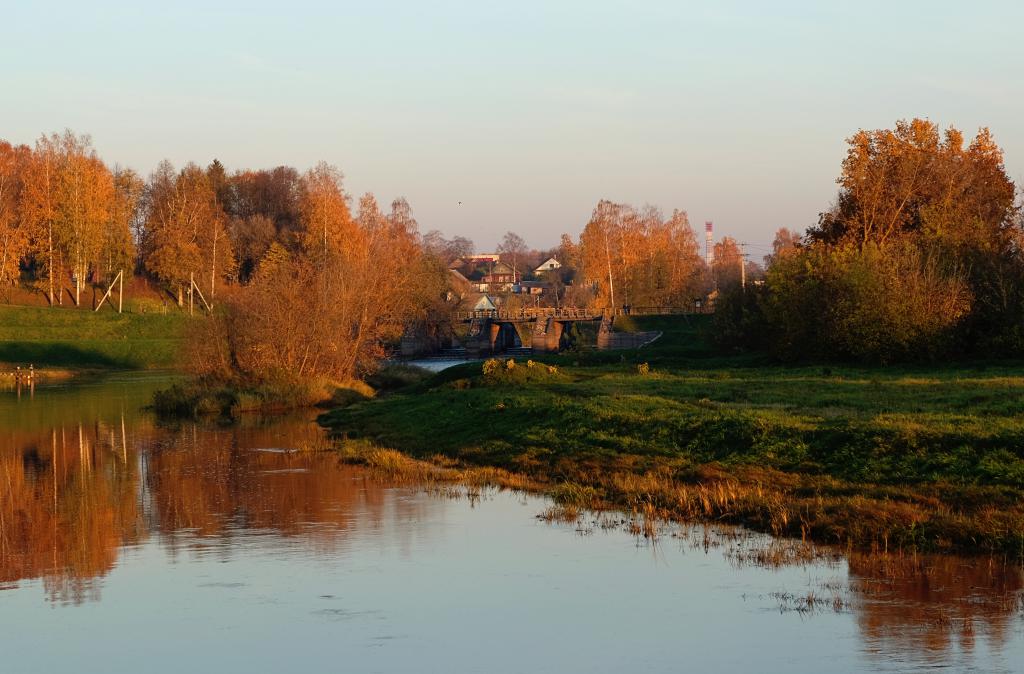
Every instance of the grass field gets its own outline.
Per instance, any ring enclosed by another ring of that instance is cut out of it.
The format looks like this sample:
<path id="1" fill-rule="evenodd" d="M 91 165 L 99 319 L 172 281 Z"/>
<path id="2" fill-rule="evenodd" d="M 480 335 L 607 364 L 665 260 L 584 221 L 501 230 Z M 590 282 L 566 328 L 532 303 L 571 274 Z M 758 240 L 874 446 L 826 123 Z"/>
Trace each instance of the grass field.
<path id="1" fill-rule="evenodd" d="M 112 311 L 93 312 L 81 309 L 0 305 L 0 364 L 9 366 L 33 364 L 37 367 L 133 369 L 142 368 L 166 368 L 175 366 L 178 360 L 186 317 L 177 313 L 116 313 Z"/>
<path id="2" fill-rule="evenodd" d="M 866 547 L 912 546 L 923 549 L 989 550 L 1024 555 L 1024 365 L 984 363 L 927 367 L 870 369 L 835 366 L 780 367 L 753 356 L 721 356 L 708 346 L 702 334 L 705 323 L 694 318 L 635 319 L 636 330 L 663 330 L 663 338 L 637 352 L 589 352 L 542 359 L 557 371 L 520 362 L 484 376 L 479 363 L 457 367 L 399 392 L 333 411 L 322 419 L 336 434 L 365 438 L 422 457 L 437 455 L 524 472 L 582 500 L 631 507 L 655 507 L 667 515 L 734 521 L 765 530 Z"/>

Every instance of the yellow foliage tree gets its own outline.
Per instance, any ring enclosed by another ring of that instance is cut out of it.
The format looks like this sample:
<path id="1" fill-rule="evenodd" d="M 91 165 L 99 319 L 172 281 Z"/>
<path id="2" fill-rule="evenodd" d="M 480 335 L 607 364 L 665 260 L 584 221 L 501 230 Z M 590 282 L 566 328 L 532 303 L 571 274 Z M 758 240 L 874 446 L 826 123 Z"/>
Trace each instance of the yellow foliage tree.
<path id="1" fill-rule="evenodd" d="M 15 147 L 8 143 L 0 141 L 0 286 L 16 285 L 19 275 L 19 264 L 28 251 L 28 238 L 26 228 L 23 224 L 20 212 L 21 195 L 25 168 L 31 154 L 27 147 Z"/>

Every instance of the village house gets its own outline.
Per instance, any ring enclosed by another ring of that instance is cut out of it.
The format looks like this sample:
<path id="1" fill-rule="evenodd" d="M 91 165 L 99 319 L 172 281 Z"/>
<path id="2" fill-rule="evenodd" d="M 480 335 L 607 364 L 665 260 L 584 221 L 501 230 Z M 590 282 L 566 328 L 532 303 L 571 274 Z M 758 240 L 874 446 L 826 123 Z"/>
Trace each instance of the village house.
<path id="1" fill-rule="evenodd" d="M 548 287 L 548 284 L 542 281 L 521 281 L 512 287 L 512 293 L 517 294 L 542 295 Z"/>
<path id="2" fill-rule="evenodd" d="M 554 270 L 561 268 L 562 264 L 557 259 L 553 258 L 549 258 L 534 270 L 536 275 L 541 276 L 545 273 Z"/>
<path id="3" fill-rule="evenodd" d="M 543 295 L 550 285 L 542 279 L 524 280 L 524 275 L 509 264 L 500 260 L 498 255 L 486 254 L 457 258 L 448 265 L 450 273 L 459 284 L 468 284 L 475 292 L 483 294 L 496 293 L 526 294 L 536 296 Z M 560 268 L 561 264 L 552 257 L 539 268 L 548 271 Z M 528 272 L 526 277 L 539 276 L 536 272 L 532 274 Z"/>
<path id="4" fill-rule="evenodd" d="M 488 285 L 488 290 L 481 292 L 494 291 L 510 292 L 515 284 L 519 282 L 521 276 L 509 265 L 502 262 L 498 262 L 492 266 L 489 272 L 483 276 L 482 283 Z"/>
<path id="5" fill-rule="evenodd" d="M 482 295 L 474 304 L 471 311 L 478 312 L 488 312 L 495 311 L 497 308 L 495 301 L 487 295 Z"/>

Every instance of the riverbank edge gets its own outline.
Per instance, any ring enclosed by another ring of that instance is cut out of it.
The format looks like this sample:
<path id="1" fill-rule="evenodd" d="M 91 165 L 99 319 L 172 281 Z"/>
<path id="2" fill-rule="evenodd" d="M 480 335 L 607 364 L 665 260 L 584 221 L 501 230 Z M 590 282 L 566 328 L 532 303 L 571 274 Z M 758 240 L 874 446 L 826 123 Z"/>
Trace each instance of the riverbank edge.
<path id="1" fill-rule="evenodd" d="M 430 440 L 450 432 L 442 421 L 453 402 L 436 396 L 432 401 L 430 386 L 419 386 L 364 405 L 341 407 L 321 415 L 319 421 L 343 447 L 352 442 L 368 443 L 371 448 L 393 451 L 443 467 L 496 470 L 517 474 L 562 505 L 595 510 L 611 508 L 679 521 L 736 524 L 758 531 L 866 551 L 911 550 L 915 551 L 999 555 L 1024 560 L 1024 490 L 1011 486 L 941 480 L 887 483 L 840 479 L 829 475 L 781 470 L 762 465 L 716 461 L 695 462 L 686 456 L 655 456 L 621 451 L 583 457 L 562 457 L 551 460 L 500 440 L 501 429 L 492 425 L 480 432 L 492 441 L 444 447 Z M 871 454 L 872 435 L 854 427 L 841 439 L 832 428 L 826 433 L 798 428 L 765 426 L 757 416 L 722 416 L 717 421 L 696 415 L 686 421 L 694 434 L 709 438 L 746 438 L 760 446 L 784 447 L 842 441 L 846 452 Z M 395 414 L 410 414 L 402 405 L 410 400 L 419 405 L 417 418 L 426 422 L 414 438 L 387 428 Z M 653 421 L 630 430 L 636 435 L 653 437 L 659 432 Z M 732 447 L 737 453 L 755 455 L 754 447 Z M 465 379 L 448 382 L 460 388 Z"/>
<path id="2" fill-rule="evenodd" d="M 303 379 L 280 379 L 257 382 L 242 379 L 218 380 L 191 378 L 155 392 L 151 407 L 157 414 L 168 417 L 189 418 L 220 417 L 224 419 L 232 419 L 245 414 L 275 414 L 296 410 L 317 408 L 322 410 L 346 406 L 374 398 L 379 392 L 397 390 L 427 381 L 435 373 L 406 363 L 391 363 L 382 367 L 364 380 L 338 380 L 325 377 L 310 377 Z"/>
<path id="3" fill-rule="evenodd" d="M 420 481 L 433 470 L 455 471 L 444 480 L 518 489 L 550 497 L 569 519 L 580 510 L 599 511 L 618 510 L 653 521 L 666 520 L 688 523 L 737 525 L 762 533 L 865 552 L 915 552 L 1007 557 L 1016 560 L 1024 560 L 1024 538 L 1020 513 L 985 507 L 973 513 L 952 511 L 938 504 L 940 493 L 963 488 L 941 483 L 918 489 L 890 485 L 858 484 L 816 476 L 760 469 L 734 470 L 714 463 L 696 467 L 686 476 L 674 474 L 671 468 L 639 472 L 627 469 L 517 472 L 491 463 L 471 463 L 444 453 L 423 456 L 411 451 L 392 448 L 384 442 L 336 438 L 336 450 L 349 462 L 369 465 L 392 477 Z M 985 487 L 974 490 L 968 497 L 985 498 Z M 357 452 L 352 452 L 353 442 L 368 442 Z M 1001 491 L 999 500 L 1020 498 Z"/>

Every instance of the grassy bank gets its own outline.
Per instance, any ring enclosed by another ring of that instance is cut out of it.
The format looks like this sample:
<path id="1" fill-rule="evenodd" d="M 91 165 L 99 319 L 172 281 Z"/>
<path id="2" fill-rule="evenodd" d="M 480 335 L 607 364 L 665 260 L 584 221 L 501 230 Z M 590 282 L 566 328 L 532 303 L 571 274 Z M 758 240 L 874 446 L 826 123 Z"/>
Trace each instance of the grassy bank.
<path id="1" fill-rule="evenodd" d="M 33 364 L 38 368 L 69 369 L 129 369 L 174 367 L 178 361 L 186 317 L 178 313 L 134 313 L 96 312 L 78 309 L 0 305 L 0 364 L 9 366 Z"/>
<path id="2" fill-rule="evenodd" d="M 913 547 L 932 550 L 995 551 L 1024 556 L 1024 366 L 983 364 L 895 369 L 820 367 L 783 368 L 748 357 L 721 357 L 705 345 L 699 321 L 665 318 L 635 321 L 638 329 L 664 331 L 661 340 L 638 352 L 569 354 L 545 360 L 556 367 L 518 363 L 484 375 L 479 364 L 462 365 L 393 395 L 362 401 L 324 415 L 323 422 L 339 435 L 362 438 L 421 457 L 442 456 L 473 465 L 493 466 L 520 472 L 546 484 L 566 501 L 654 509 L 666 515 L 741 523 L 764 530 L 865 547 Z"/>
<path id="3" fill-rule="evenodd" d="M 229 419 L 252 413 L 276 413 L 326 404 L 336 397 L 340 404 L 351 404 L 355 398 L 364 398 L 367 394 L 324 380 L 316 380 L 249 383 L 241 381 L 217 382 L 190 380 L 154 392 L 152 407 L 159 414 L 166 417 L 195 418 L 216 416 Z"/>
<path id="4" fill-rule="evenodd" d="M 293 380 L 251 382 L 241 379 L 226 381 L 209 381 L 190 379 L 154 393 L 152 408 L 163 416 L 192 418 L 216 416 L 229 419 L 252 413 L 274 413 L 312 407 L 344 407 L 372 398 L 380 391 L 389 391 L 423 382 L 431 373 L 420 368 L 401 364 L 392 364 L 384 367 L 362 381 L 338 381 L 321 377 Z"/>

